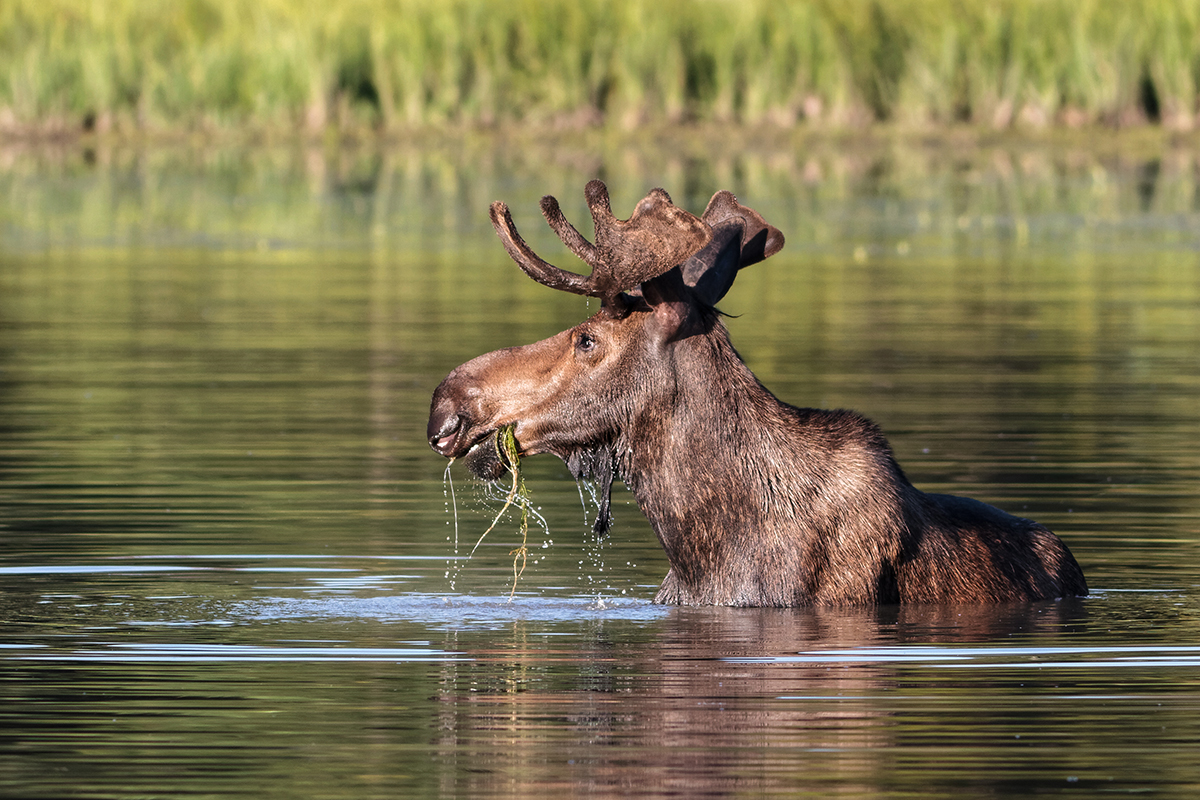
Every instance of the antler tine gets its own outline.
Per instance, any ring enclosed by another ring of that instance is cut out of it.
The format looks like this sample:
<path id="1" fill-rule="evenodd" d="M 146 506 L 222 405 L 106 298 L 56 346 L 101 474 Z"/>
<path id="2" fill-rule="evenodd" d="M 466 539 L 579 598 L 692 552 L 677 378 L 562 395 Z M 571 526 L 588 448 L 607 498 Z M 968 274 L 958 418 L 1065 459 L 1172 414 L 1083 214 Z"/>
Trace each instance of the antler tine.
<path id="1" fill-rule="evenodd" d="M 490 216 L 494 227 L 506 250 L 512 259 L 534 280 L 548 287 L 588 296 L 598 296 L 592 279 L 562 269 L 548 263 L 535 254 L 517 231 L 506 203 L 497 201 L 490 206 Z"/>
<path id="2" fill-rule="evenodd" d="M 605 183 L 598 179 L 593 179 L 586 184 L 584 192 L 585 198 L 594 221 L 596 240 L 600 239 L 601 230 L 606 229 L 617 221 L 611 210 L 609 195 Z"/>
<path id="3" fill-rule="evenodd" d="M 709 242 L 712 236 L 711 228 L 704 221 L 673 205 L 668 194 L 663 189 L 655 189 L 639 202 L 629 220 L 619 220 L 612 213 L 607 189 L 603 182 L 594 179 L 585 187 L 585 195 L 595 226 L 595 244 L 588 241 L 567 221 L 554 197 L 544 196 L 540 205 L 547 222 L 567 247 L 593 269 L 588 278 L 553 266 L 536 255 L 517 232 L 508 208 L 502 201 L 491 205 L 492 222 L 508 253 L 525 272 L 540 283 L 549 287 L 600 298 L 611 313 L 622 313 L 620 295 L 680 265 Z"/>
<path id="4" fill-rule="evenodd" d="M 595 246 L 584 237 L 565 217 L 556 198 L 550 195 L 545 195 L 542 199 L 540 205 L 544 218 L 560 239 L 574 254 L 595 270 L 597 263 L 597 255 Z"/>
<path id="5" fill-rule="evenodd" d="M 622 292 L 629 291 L 679 265 L 708 242 L 712 235 L 708 225 L 686 211 L 674 206 L 668 193 L 660 188 L 654 189 L 637 204 L 631 217 L 626 220 L 617 219 L 612 212 L 607 188 L 601 180 L 592 180 L 586 186 L 585 195 L 595 226 L 595 263 L 593 280 L 604 296 L 613 297 Z"/>

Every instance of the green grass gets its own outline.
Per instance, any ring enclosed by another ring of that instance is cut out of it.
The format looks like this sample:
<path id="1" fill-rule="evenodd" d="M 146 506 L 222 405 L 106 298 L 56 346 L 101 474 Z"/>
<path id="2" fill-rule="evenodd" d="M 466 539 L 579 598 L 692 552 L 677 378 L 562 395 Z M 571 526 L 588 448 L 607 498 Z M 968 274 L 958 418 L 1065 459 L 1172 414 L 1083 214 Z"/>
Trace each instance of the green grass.
<path id="1" fill-rule="evenodd" d="M 915 127 L 964 123 L 996 127 L 1154 122 L 1173 128 L 1193 127 L 1200 84 L 1200 1 L 1148 0 L 1134 4 L 1101 0 L 571 0 L 133 0 L 10 0 L 0 5 L 0 128 L 200 129 L 236 126 L 321 130 L 331 126 L 396 130 L 445 125 L 488 126 L 516 122 L 549 127 L 612 126 L 629 129 L 647 122 L 696 122 L 853 127 L 879 120 Z"/>

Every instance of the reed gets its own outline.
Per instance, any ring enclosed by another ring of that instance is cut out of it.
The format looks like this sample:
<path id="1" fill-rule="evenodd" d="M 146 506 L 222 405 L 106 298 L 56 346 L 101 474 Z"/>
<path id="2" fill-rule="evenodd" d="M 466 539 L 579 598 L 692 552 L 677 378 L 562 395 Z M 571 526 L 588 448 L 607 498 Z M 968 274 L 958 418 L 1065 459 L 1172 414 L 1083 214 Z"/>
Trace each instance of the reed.
<path id="1" fill-rule="evenodd" d="M 643 0 L 111 0 L 10 0 L 0 5 L 0 127 L 191 128 L 253 127 L 322 130 L 331 126 L 395 130 L 447 125 L 488 126 L 512 123 L 566 127 L 602 125 L 630 128 L 646 122 L 701 122 L 845 127 L 879 120 L 915 126 L 966 123 L 994 127 L 1155 122 L 1186 129 L 1194 124 L 1200 83 L 1200 1 L 1168 0 L 1122 3 L 1094 0 Z"/>

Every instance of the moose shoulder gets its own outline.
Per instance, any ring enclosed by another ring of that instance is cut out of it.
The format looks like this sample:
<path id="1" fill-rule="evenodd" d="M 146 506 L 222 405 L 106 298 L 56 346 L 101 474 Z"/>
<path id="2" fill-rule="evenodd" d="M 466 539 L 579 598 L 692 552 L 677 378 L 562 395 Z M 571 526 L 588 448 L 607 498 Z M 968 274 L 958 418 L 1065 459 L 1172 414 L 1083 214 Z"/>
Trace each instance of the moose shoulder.
<path id="1" fill-rule="evenodd" d="M 1065 544 L 1047 528 L 974 500 L 921 492 L 907 481 L 882 433 L 872 422 L 852 412 L 797 408 L 780 402 L 755 378 L 734 349 L 715 305 L 730 288 L 739 270 L 779 252 L 784 236 L 728 192 L 717 192 L 700 218 L 674 206 L 666 192 L 655 188 L 625 221 L 613 217 L 605 184 L 593 180 L 584 191 L 595 225 L 594 243 L 587 240 L 564 218 L 554 197 L 542 198 L 542 213 L 556 233 L 592 270 L 586 278 L 539 259 L 521 238 L 504 203 L 492 204 L 491 219 L 507 251 L 523 270 L 545 286 L 601 299 L 601 310 L 577 326 L 538 343 L 487 353 L 453 370 L 434 393 L 427 435 L 433 449 L 447 458 L 467 454 L 501 427 L 511 425 L 523 456 L 549 452 L 563 459 L 577 477 L 595 477 L 602 486 L 602 509 L 596 527 L 607 527 L 607 500 L 614 474 L 628 486 L 661 542 L 672 566 L 654 600 L 661 603 L 760 606 L 905 603 L 989 603 L 1046 599 L 1088 593 L 1083 574 Z"/>

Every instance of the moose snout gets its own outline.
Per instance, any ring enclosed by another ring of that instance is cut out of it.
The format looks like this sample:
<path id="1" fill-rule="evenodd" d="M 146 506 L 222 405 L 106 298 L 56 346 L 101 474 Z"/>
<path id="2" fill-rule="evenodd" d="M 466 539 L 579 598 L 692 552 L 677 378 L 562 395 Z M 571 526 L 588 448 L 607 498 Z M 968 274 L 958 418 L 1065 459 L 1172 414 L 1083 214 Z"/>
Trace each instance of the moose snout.
<path id="1" fill-rule="evenodd" d="M 544 411 L 541 407 L 555 386 L 554 374 L 563 352 L 570 354 L 570 331 L 531 345 L 502 349 L 481 355 L 451 371 L 433 393 L 426 438 L 434 451 L 447 458 L 460 458 L 504 424 L 517 425 L 515 435 L 532 437 L 522 441 L 522 453 L 542 452 L 532 433 Z"/>
<path id="2" fill-rule="evenodd" d="M 456 394 L 445 380 L 434 393 L 427 428 L 427 440 L 434 451 L 446 457 L 456 456 L 466 443 L 461 441 L 470 427 L 470 420 L 462 411 L 462 405 L 456 398 Z"/>
<path id="3" fill-rule="evenodd" d="M 474 443 L 473 439 L 480 432 L 472 427 L 479 418 L 478 409 L 471 399 L 474 393 L 469 384 L 465 386 L 459 370 L 451 373 L 434 392 L 427 429 L 427 440 L 434 451 L 447 458 L 460 456 Z"/>
<path id="4" fill-rule="evenodd" d="M 439 414 L 437 408 L 431 412 L 427 430 L 427 435 L 430 445 L 435 451 L 444 456 L 449 456 L 453 449 L 454 441 L 464 426 L 462 418 L 453 412 Z"/>

